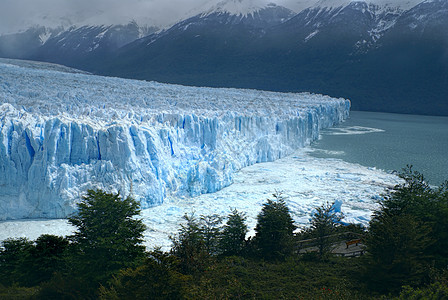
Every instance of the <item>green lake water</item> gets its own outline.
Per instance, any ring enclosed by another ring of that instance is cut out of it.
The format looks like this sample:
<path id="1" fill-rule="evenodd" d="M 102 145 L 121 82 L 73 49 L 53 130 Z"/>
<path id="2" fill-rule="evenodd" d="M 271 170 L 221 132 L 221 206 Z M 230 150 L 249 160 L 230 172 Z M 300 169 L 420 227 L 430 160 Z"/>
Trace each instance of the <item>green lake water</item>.
<path id="1" fill-rule="evenodd" d="M 429 184 L 438 185 L 448 179 L 448 117 L 424 116 L 352 111 L 349 119 L 341 125 L 322 131 L 320 139 L 311 145 L 315 150 L 311 155 L 316 157 L 333 158 L 339 158 L 346 161 L 390 171 L 400 171 L 408 164 L 413 165 L 414 169 L 424 174 Z"/>

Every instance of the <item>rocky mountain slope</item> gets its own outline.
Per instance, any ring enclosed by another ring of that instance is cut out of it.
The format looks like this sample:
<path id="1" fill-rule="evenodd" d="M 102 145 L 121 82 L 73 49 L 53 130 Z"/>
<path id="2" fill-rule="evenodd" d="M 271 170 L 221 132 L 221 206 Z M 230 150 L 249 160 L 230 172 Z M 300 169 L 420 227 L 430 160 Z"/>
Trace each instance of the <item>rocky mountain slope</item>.
<path id="1" fill-rule="evenodd" d="M 30 47 L 25 47 L 25 42 L 18 42 L 15 53 L 17 57 L 54 62 L 100 74 L 198 86 L 251 88 L 265 90 L 298 92 L 307 91 L 351 98 L 355 110 L 363 110 L 440 115 L 448 115 L 448 35 L 448 0 L 362 0 L 358 1 L 342 0 L 317 0 L 307 1 L 294 12 L 288 8 L 261 0 L 226 0 L 198 10 L 194 15 L 177 23 L 171 27 L 142 37 L 142 30 L 133 24 L 119 27 L 97 27 L 79 28 L 61 33 L 38 33 L 46 42 L 39 46 L 39 38 L 29 38 Z M 12 44 L 6 35 L 0 38 L 0 50 Z M 0 51 L 0 56 L 12 57 L 7 53 Z"/>

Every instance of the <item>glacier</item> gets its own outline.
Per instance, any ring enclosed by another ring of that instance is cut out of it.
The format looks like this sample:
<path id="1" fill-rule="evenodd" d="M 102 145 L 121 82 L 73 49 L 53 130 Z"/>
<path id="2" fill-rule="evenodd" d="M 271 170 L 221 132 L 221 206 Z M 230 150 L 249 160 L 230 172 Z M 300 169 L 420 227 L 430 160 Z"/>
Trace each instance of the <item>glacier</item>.
<path id="1" fill-rule="evenodd" d="M 320 130 L 342 122 L 349 115 L 350 101 L 307 93 L 279 93 L 250 90 L 190 87 L 91 75 L 48 64 L 6 60 L 0 61 L 0 220 L 32 218 L 64 218 L 75 211 L 77 202 L 88 188 L 98 188 L 133 196 L 145 208 L 161 205 L 167 197 L 186 197 L 215 192 L 231 184 L 236 171 L 252 164 L 277 160 L 290 154 L 319 137 Z"/>
<path id="2" fill-rule="evenodd" d="M 245 213 L 247 225 L 249 229 L 248 236 L 254 236 L 257 217 L 267 199 L 272 199 L 272 195 L 276 190 L 282 192 L 295 224 L 301 229 L 309 226 L 310 218 L 315 208 L 326 202 L 337 202 L 345 216 L 343 222 L 368 225 L 372 212 L 380 207 L 378 203 L 393 186 L 403 182 L 398 176 L 378 169 L 346 162 L 340 159 L 313 157 L 313 153 L 321 151 L 312 147 L 305 147 L 296 151 L 291 155 L 275 161 L 257 164 L 244 168 L 235 173 L 232 184 L 215 193 L 203 194 L 196 197 L 167 197 L 161 205 L 142 210 L 141 217 L 147 228 L 144 234 L 144 244 L 149 250 L 159 246 L 165 251 L 169 251 L 173 245 L 170 236 L 174 235 L 185 221 L 182 217 L 186 214 L 192 214 L 196 216 L 217 214 L 225 217 L 234 209 Z M 72 235 L 76 228 L 70 225 L 66 219 L 25 219 L 0 222 L 0 241 L 10 238 L 24 237 L 34 240 L 44 233 L 63 236 Z M 361 133 L 354 127 L 351 134 L 371 134 L 375 131 Z"/>

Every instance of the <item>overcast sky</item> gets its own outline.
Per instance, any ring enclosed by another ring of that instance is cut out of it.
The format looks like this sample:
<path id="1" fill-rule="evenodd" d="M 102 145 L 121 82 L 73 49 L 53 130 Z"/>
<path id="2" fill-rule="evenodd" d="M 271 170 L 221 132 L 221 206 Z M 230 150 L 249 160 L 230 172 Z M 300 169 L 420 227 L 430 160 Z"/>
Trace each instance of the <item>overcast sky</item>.
<path id="1" fill-rule="evenodd" d="M 220 0 L 0 0 L 0 33 L 9 33 L 16 32 L 21 29 L 25 29 L 35 24 L 50 26 L 62 24 L 68 25 L 72 23 L 109 24 L 125 23 L 133 19 L 140 23 L 144 23 L 149 24 L 153 23 L 160 26 L 170 25 L 195 11 L 199 12 L 200 8 L 210 7 Z M 272 2 L 292 8 L 298 4 L 317 0 L 273 0 Z M 246 1 L 257 1 L 255 0 L 243 0 Z"/>
<path id="2" fill-rule="evenodd" d="M 144 22 L 153 22 L 162 25 L 166 25 L 180 18 L 191 9 L 198 6 L 201 6 L 211 0 L 0 0 L 0 32 L 12 32 L 18 29 L 27 27 L 36 23 L 47 25 L 59 24 L 64 22 L 69 23 L 69 20 L 74 23 L 87 21 L 103 23 L 114 23 L 127 22 L 133 19 Z"/>

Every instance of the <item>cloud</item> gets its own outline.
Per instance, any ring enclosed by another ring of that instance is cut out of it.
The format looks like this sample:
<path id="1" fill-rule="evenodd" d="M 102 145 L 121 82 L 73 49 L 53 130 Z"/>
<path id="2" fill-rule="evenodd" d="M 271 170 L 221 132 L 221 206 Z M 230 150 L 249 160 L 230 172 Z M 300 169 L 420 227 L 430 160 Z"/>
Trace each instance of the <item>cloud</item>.
<path id="1" fill-rule="evenodd" d="M 132 20 L 142 23 L 150 25 L 166 26 L 186 17 L 192 14 L 193 11 L 199 11 L 202 7 L 209 8 L 221 0 L 0 0 L 0 33 L 10 33 L 25 29 L 35 25 L 41 25 L 53 27 L 62 24 L 67 26 L 71 24 L 113 24 L 126 23 Z M 283 4 L 297 6 L 297 3 L 315 1 L 317 0 L 272 0 L 279 4 Z"/>
<path id="2" fill-rule="evenodd" d="M 60 24 L 69 25 L 69 23 L 110 23 L 110 24 L 127 22 L 133 20 L 165 26 L 172 23 L 186 15 L 190 9 L 203 5 L 211 0 L 0 0 L 0 33 L 13 32 L 35 25 L 55 26 Z"/>

